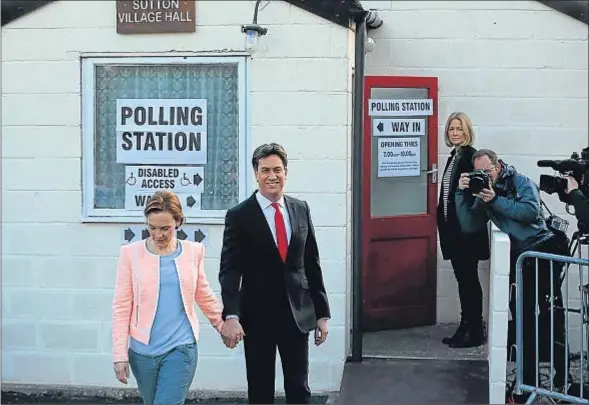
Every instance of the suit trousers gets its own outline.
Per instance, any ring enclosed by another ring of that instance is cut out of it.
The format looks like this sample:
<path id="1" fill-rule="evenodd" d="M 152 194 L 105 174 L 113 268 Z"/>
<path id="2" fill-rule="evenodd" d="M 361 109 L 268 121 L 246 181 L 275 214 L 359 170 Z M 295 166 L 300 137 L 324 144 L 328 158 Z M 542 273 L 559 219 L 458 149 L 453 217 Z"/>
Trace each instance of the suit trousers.
<path id="1" fill-rule="evenodd" d="M 264 328 L 258 326 L 248 329 L 244 338 L 244 346 L 246 363 L 248 387 L 248 399 L 250 404 L 274 404 L 275 388 L 275 370 L 277 348 L 280 355 L 284 379 L 284 387 L 287 404 L 309 404 L 311 400 L 311 394 L 308 382 L 309 333 L 304 333 L 300 331 L 295 322 L 289 307 L 288 310 L 282 310 L 280 315 L 270 317 Z"/>

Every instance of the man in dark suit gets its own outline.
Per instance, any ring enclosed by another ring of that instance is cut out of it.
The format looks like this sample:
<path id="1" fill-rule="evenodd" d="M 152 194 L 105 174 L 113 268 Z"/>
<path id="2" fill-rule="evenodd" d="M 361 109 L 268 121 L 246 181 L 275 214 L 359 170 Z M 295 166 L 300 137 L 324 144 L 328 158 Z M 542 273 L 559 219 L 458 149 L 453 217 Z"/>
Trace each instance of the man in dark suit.
<path id="1" fill-rule="evenodd" d="M 287 154 L 282 146 L 272 143 L 259 146 L 253 153 L 252 163 L 259 189 L 249 198 L 227 212 L 226 216 L 219 277 L 224 308 L 223 315 L 225 322 L 222 334 L 226 345 L 232 348 L 243 338 L 247 373 L 249 403 L 269 404 L 274 402 L 276 347 L 280 354 L 284 377 L 284 387 L 288 403 L 310 403 L 311 395 L 308 383 L 308 339 L 310 331 L 315 330 L 315 345 L 323 344 L 327 336 L 330 311 L 319 260 L 318 248 L 308 205 L 303 201 L 284 195 L 283 191 L 287 177 Z"/>

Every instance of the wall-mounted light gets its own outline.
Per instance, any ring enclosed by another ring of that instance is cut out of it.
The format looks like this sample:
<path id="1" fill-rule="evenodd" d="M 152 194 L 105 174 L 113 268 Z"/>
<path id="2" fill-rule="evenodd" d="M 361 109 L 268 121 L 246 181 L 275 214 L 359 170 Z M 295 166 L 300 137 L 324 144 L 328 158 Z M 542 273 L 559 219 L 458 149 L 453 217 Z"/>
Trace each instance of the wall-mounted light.
<path id="1" fill-rule="evenodd" d="M 258 46 L 259 37 L 264 35 L 268 32 L 267 28 L 264 28 L 257 24 L 248 24 L 242 26 L 242 32 L 245 33 L 245 48 L 248 53 L 253 53 L 257 50 Z"/>
<path id="2" fill-rule="evenodd" d="M 268 29 L 260 26 L 257 22 L 259 7 L 261 0 L 257 0 L 255 6 L 253 20 L 251 24 L 242 25 L 241 30 L 245 35 L 245 48 L 248 53 L 253 54 L 257 49 L 260 36 L 266 35 Z"/>
<path id="3" fill-rule="evenodd" d="M 368 53 L 372 52 L 374 50 L 375 46 L 375 42 L 373 38 L 369 37 L 366 38 L 365 47 L 365 52 Z"/>

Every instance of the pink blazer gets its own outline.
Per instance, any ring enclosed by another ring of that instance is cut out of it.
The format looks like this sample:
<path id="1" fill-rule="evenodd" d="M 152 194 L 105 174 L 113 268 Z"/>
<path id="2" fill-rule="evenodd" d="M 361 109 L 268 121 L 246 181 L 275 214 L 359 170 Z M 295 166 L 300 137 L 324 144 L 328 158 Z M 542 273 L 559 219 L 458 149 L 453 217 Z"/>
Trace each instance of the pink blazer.
<path id="1" fill-rule="evenodd" d="M 157 307 L 159 292 L 159 256 L 150 253 L 146 248 L 145 239 L 121 247 L 112 306 L 112 336 L 113 362 L 128 362 L 128 346 L 129 336 L 145 344 L 149 343 L 150 333 L 154 320 Z M 175 260 L 180 282 L 183 304 L 197 342 L 199 337 L 199 325 L 194 306 L 196 302 L 204 314 L 219 332 L 222 327 L 222 306 L 216 298 L 207 280 L 204 269 L 204 246 L 200 243 L 184 241 L 179 241 L 182 245 L 182 253 Z"/>

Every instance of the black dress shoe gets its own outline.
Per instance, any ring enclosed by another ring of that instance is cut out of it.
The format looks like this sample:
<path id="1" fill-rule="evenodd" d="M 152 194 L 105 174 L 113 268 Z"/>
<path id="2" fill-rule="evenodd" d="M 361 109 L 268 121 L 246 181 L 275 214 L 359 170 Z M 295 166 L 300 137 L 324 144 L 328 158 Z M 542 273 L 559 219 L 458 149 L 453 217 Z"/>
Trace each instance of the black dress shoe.
<path id="1" fill-rule="evenodd" d="M 458 327 L 453 336 L 449 337 L 445 337 L 442 339 L 442 343 L 449 345 L 452 343 L 464 340 L 465 336 L 466 335 L 468 331 L 468 327 L 466 321 L 462 319 L 459 326 Z"/>

